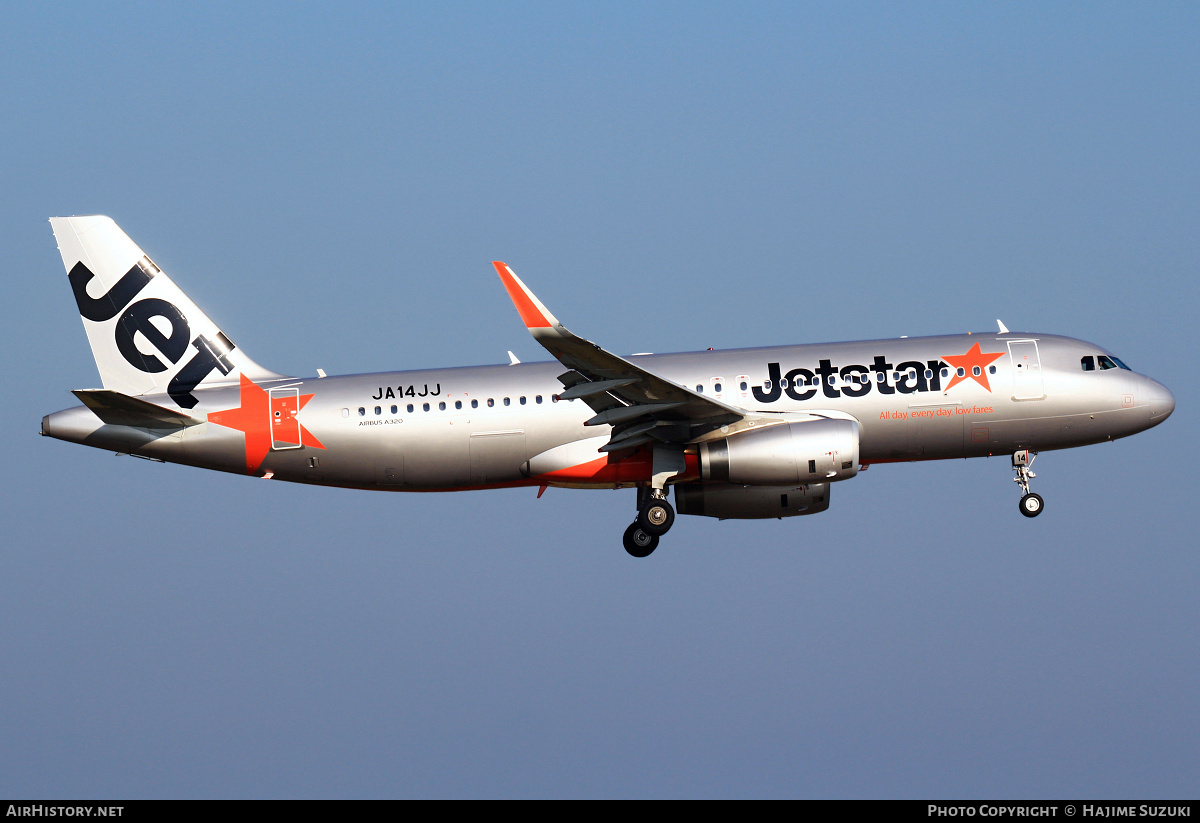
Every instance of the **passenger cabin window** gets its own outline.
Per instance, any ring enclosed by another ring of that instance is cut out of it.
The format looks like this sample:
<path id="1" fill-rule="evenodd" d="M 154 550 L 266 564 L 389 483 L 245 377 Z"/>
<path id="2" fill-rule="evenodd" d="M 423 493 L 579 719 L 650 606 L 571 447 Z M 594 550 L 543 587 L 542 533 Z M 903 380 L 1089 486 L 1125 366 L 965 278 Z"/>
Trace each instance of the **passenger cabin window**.
<path id="1" fill-rule="evenodd" d="M 542 404 L 543 402 L 543 398 L 540 394 L 535 397 L 535 403 L 538 404 Z"/>
<path id="2" fill-rule="evenodd" d="M 494 407 L 495 403 L 494 399 L 492 398 L 488 398 L 487 401 L 487 405 L 489 408 Z"/>
<path id="3" fill-rule="evenodd" d="M 358 414 L 361 416 L 365 416 L 366 412 L 366 411 L 365 407 L 359 407 L 358 410 Z"/>
<path id="4" fill-rule="evenodd" d="M 374 412 L 376 416 L 381 415 L 383 409 L 379 406 L 375 406 L 377 407 L 374 407 Z"/>
<path id="5" fill-rule="evenodd" d="M 423 403 L 422 406 L 424 412 L 428 412 L 430 411 L 430 407 L 429 403 Z"/>
<path id="6" fill-rule="evenodd" d="M 471 408 L 474 409 L 478 408 L 478 401 L 477 399 L 473 399 L 472 401 L 471 399 Z"/>
<path id="7" fill-rule="evenodd" d="M 522 405 L 526 405 L 526 397 L 523 396 L 519 398 L 519 404 Z"/>
<path id="8" fill-rule="evenodd" d="M 344 418 L 348 418 L 349 416 L 349 408 L 343 408 L 342 411 L 342 417 Z"/>
<path id="9" fill-rule="evenodd" d="M 981 368 L 978 366 L 974 366 L 972 369 L 972 374 L 977 377 L 982 374 Z"/>
<path id="10" fill-rule="evenodd" d="M 455 409 L 457 410 L 461 410 L 462 408 L 462 401 L 455 401 Z"/>
<path id="11" fill-rule="evenodd" d="M 504 399 L 503 397 L 503 402 L 504 406 L 509 406 L 511 402 L 510 398 L 506 397 Z"/>
<path id="12" fill-rule="evenodd" d="M 412 413 L 414 412 L 414 405 L 412 404 L 408 404 L 407 407 L 407 412 L 411 414 Z"/>
<path id="13" fill-rule="evenodd" d="M 440 402 L 439 405 L 439 410 L 444 411 L 446 410 L 446 403 L 444 402 Z"/>
<path id="14" fill-rule="evenodd" d="M 703 394 L 704 390 L 703 385 L 697 385 L 696 388 L 696 393 L 701 394 Z"/>
<path id="15" fill-rule="evenodd" d="M 995 365 L 991 365 L 990 367 L 989 365 L 989 373 L 994 375 L 995 374 L 996 374 L 997 369 Z"/>
<path id="16" fill-rule="evenodd" d="M 965 375 L 965 369 L 962 367 L 958 367 L 956 371 L 957 376 L 960 377 L 964 377 Z"/>
<path id="17" fill-rule="evenodd" d="M 390 407 L 390 412 L 393 416 L 394 415 L 398 413 L 398 408 L 395 404 Z"/>
<path id="18" fill-rule="evenodd" d="M 739 384 L 740 391 L 744 392 L 748 390 L 748 386 L 747 382 L 743 381 Z"/>

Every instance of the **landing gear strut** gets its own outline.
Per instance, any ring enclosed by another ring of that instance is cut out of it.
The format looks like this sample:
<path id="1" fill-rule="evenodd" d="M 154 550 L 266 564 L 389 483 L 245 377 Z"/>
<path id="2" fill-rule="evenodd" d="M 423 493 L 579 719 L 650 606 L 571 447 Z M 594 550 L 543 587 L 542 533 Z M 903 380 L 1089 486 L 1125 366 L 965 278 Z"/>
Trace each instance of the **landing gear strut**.
<path id="1" fill-rule="evenodd" d="M 1037 453 L 1026 450 L 1021 450 L 1014 453 L 1012 457 L 1012 466 L 1018 475 L 1013 480 L 1019 485 L 1023 495 L 1019 502 L 1019 508 L 1022 514 L 1027 517 L 1035 517 L 1043 511 L 1044 501 L 1040 495 L 1030 492 L 1029 481 L 1037 475 L 1030 470 Z"/>
<path id="2" fill-rule="evenodd" d="M 667 482 L 685 470 L 686 465 L 682 448 L 661 446 L 653 448 L 653 466 L 649 484 L 638 486 L 638 512 L 635 521 L 625 531 L 623 541 L 626 551 L 634 557 L 647 557 L 657 547 L 660 537 L 668 532 L 675 520 L 675 512 L 667 497 Z"/>

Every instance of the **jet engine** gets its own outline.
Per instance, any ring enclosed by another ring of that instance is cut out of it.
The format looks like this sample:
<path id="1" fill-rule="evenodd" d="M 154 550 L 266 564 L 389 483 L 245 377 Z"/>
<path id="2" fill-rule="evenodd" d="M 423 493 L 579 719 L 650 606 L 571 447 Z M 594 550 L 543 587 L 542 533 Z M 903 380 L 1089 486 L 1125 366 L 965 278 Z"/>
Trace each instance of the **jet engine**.
<path id="1" fill-rule="evenodd" d="M 829 484 L 817 483 L 801 486 L 787 486 L 771 487 L 718 483 L 707 484 L 690 483 L 674 485 L 676 505 L 679 514 L 715 517 L 719 519 L 752 519 L 777 518 L 813 514 L 826 510 L 829 506 Z"/>
<path id="2" fill-rule="evenodd" d="M 837 419 L 821 419 L 809 421 L 784 423 L 765 428 L 741 432 L 724 439 L 701 443 L 699 448 L 700 480 L 751 486 L 795 486 L 810 483 L 826 483 L 847 479 L 857 474 L 859 463 L 859 424 L 853 420 Z"/>

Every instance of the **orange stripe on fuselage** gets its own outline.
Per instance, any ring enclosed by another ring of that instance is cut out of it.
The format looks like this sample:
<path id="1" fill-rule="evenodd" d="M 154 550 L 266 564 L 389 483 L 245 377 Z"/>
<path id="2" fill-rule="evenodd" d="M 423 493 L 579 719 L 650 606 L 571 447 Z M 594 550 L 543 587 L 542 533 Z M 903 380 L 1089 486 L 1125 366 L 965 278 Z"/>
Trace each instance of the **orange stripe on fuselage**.
<path id="1" fill-rule="evenodd" d="M 545 317 L 511 273 L 505 263 L 498 261 L 492 261 L 509 295 L 527 328 L 536 328 L 551 327 L 549 320 Z"/>

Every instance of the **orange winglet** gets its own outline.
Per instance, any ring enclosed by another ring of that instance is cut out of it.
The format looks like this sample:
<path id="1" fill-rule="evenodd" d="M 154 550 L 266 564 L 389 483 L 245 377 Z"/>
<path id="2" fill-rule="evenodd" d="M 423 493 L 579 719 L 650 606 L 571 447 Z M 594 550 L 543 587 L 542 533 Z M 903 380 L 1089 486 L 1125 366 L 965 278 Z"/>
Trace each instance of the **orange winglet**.
<path id="1" fill-rule="evenodd" d="M 553 325 L 537 305 L 529 292 L 505 263 L 498 261 L 492 261 L 504 286 L 527 328 L 547 328 Z"/>

